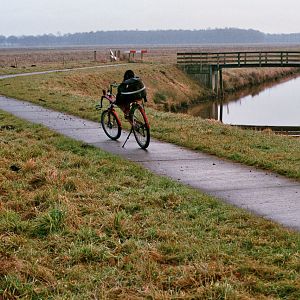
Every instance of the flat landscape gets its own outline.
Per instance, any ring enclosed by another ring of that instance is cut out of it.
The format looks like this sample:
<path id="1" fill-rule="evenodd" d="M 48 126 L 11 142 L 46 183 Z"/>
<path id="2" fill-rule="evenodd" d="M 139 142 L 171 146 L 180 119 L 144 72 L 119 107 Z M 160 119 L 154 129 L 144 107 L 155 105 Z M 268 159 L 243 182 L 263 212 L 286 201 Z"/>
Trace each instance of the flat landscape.
<path id="1" fill-rule="evenodd" d="M 0 257 L 4 263 L 0 267 L 0 295 L 5 299 L 116 299 L 300 299 L 300 237 L 298 233 L 234 207 L 224 204 L 218 200 L 168 179 L 156 176 L 135 164 L 92 147 L 61 136 L 40 126 L 29 124 L 0 111 L 0 239 Z M 130 68 L 145 81 L 149 92 L 149 101 L 146 109 L 151 125 L 151 133 L 154 137 L 198 151 L 203 151 L 224 158 L 271 171 L 300 181 L 300 139 L 276 135 L 269 131 L 257 132 L 235 128 L 212 120 L 204 120 L 176 112 L 188 105 L 212 96 L 209 91 L 187 76 L 174 65 L 178 48 L 163 49 L 153 48 L 144 61 L 114 68 L 89 69 L 0 80 L 0 94 L 27 101 L 92 120 L 100 120 L 95 106 L 99 101 L 101 90 L 114 81 L 121 82 L 124 71 Z M 50 50 L 30 50 L 21 67 L 24 50 L 0 51 L 1 74 L 18 73 L 66 67 L 72 62 L 64 53 L 65 49 L 55 52 L 58 61 L 49 61 Z M 260 81 L 271 81 L 299 71 L 276 69 L 271 72 L 259 70 L 228 72 L 225 76 L 227 90 L 237 90 Z M 99 61 L 94 62 L 92 49 L 74 51 L 73 56 L 81 57 L 71 67 L 89 66 L 108 63 L 107 50 L 99 51 Z M 17 55 L 18 66 L 10 67 Z M 36 55 L 35 64 L 30 60 Z"/>

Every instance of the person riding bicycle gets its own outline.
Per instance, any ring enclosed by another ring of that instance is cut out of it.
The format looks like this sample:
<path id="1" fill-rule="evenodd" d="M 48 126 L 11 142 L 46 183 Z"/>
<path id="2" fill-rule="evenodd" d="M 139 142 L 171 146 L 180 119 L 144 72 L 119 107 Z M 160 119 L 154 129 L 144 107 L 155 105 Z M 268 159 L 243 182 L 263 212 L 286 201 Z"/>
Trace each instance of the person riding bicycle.
<path id="1" fill-rule="evenodd" d="M 127 70 L 124 74 L 123 82 L 118 86 L 118 92 L 117 90 L 116 100 L 115 104 L 124 112 L 125 117 L 127 117 L 129 113 L 130 109 L 130 103 L 136 100 L 142 99 L 146 102 L 147 101 L 146 94 L 146 88 L 144 84 L 140 78 L 136 76 L 132 70 Z"/>

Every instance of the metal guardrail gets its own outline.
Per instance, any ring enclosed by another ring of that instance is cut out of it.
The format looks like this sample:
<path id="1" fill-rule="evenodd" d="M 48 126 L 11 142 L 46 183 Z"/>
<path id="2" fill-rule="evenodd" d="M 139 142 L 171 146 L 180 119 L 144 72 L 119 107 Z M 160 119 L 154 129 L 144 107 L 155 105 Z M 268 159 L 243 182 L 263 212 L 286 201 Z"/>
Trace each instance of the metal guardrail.
<path id="1" fill-rule="evenodd" d="M 264 51 L 266 52 L 258 51 L 250 51 L 248 52 L 191 52 L 177 53 L 177 63 L 181 65 L 189 65 L 193 64 L 208 65 L 212 65 L 224 68 L 243 67 L 259 67 L 263 66 L 278 67 L 283 66 L 296 67 L 300 67 L 300 51 Z"/>

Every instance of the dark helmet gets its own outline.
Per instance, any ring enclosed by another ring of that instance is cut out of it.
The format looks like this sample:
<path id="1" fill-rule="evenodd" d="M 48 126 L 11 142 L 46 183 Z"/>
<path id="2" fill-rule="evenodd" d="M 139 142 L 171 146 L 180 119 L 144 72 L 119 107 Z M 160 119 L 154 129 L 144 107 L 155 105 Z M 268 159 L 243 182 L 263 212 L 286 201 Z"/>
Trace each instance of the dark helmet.
<path id="1" fill-rule="evenodd" d="M 135 75 L 133 71 L 131 70 L 127 70 L 124 74 L 124 81 L 129 79 L 135 77 Z"/>

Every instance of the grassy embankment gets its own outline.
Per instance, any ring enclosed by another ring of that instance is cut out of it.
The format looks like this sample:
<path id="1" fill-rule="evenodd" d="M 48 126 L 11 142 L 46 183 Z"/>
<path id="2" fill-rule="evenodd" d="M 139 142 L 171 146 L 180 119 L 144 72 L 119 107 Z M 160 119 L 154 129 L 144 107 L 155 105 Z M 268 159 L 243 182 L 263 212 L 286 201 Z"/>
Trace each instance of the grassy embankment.
<path id="1" fill-rule="evenodd" d="M 39 126 L 26 123 L 0 111 L 0 298 L 9 299 L 175 299 L 300 299 L 300 236 L 273 223 L 253 216 L 241 210 L 224 204 L 173 181 L 153 175 L 141 167 L 96 149 L 61 136 Z"/>
<path id="2" fill-rule="evenodd" d="M 142 77 L 146 83 L 150 98 L 147 111 L 150 119 L 152 136 L 193 149 L 207 152 L 236 161 L 270 170 L 300 180 L 300 141 L 289 137 L 277 136 L 268 132 L 257 132 L 230 127 L 214 121 L 207 121 L 183 114 L 179 115 L 156 110 L 162 110 L 178 106 L 186 106 L 187 102 L 205 96 L 207 92 L 173 65 L 144 64 L 132 64 L 134 71 Z M 4 94 L 15 98 L 28 100 L 38 104 L 93 120 L 98 120 L 98 115 L 94 108 L 100 96 L 100 90 L 115 80 L 120 82 L 126 66 L 117 68 L 79 71 L 74 71 L 67 74 L 51 74 L 40 76 L 7 79 L 0 81 L 0 94 Z M 232 82 L 237 86 L 236 82 L 240 82 L 240 86 L 253 83 L 253 77 L 265 79 L 269 73 L 259 70 L 255 74 L 255 70 L 246 75 L 246 71 L 239 70 L 238 75 L 227 74 L 227 87 L 232 88 Z M 277 70 L 271 76 L 276 77 L 282 76 L 283 69 Z M 231 76 L 236 76 L 236 80 L 230 80 Z"/>

